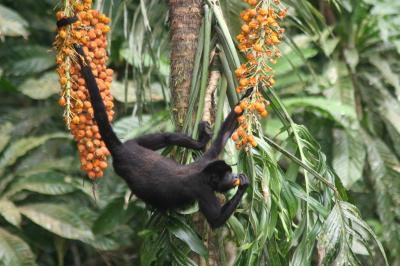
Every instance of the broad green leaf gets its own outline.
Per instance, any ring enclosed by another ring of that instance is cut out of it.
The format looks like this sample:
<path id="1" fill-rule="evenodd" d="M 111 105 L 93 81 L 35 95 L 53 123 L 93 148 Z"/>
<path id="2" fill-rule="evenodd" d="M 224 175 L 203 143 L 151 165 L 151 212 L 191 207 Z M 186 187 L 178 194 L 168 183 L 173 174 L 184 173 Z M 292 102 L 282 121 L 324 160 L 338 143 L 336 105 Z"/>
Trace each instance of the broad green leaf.
<path id="1" fill-rule="evenodd" d="M 12 123 L 8 122 L 4 122 L 0 127 L 0 152 L 2 152 L 5 147 L 8 143 L 11 137 L 11 133 L 13 129 L 13 127 Z"/>
<path id="2" fill-rule="evenodd" d="M 29 137 L 18 140 L 14 142 L 8 147 L 0 158 L 0 177 L 4 172 L 6 167 L 13 165 L 17 160 L 19 158 L 24 155 L 31 150 L 36 148 L 43 144 L 47 141 L 51 139 L 60 138 L 68 138 L 68 135 L 63 133 L 54 133 L 56 134 L 51 134 L 38 137 Z"/>
<path id="3" fill-rule="evenodd" d="M 227 222 L 233 231 L 237 240 L 242 241 L 244 240 L 245 236 L 245 230 L 239 220 L 233 215 L 232 215 Z"/>
<path id="4" fill-rule="evenodd" d="M 162 89 L 161 85 L 158 83 L 152 83 L 150 86 L 149 90 L 149 94 L 146 94 L 146 100 L 150 102 L 152 101 L 155 102 L 164 100 Z M 118 101 L 121 102 L 125 102 L 125 84 L 116 80 L 113 80 L 111 88 L 111 93 L 114 98 Z M 132 103 L 136 102 L 137 89 L 137 85 L 133 82 L 129 82 L 128 85 L 129 89 L 128 90 L 127 99 L 126 103 Z"/>
<path id="5" fill-rule="evenodd" d="M 395 73 L 388 61 L 376 55 L 372 56 L 371 56 L 369 60 L 371 64 L 372 64 L 380 71 L 382 75 L 388 83 L 394 87 L 396 91 L 397 99 L 400 100 L 400 79 L 397 73 Z"/>
<path id="6" fill-rule="evenodd" d="M 318 52 L 316 49 L 312 48 L 303 48 L 299 50 L 301 51 L 292 51 L 283 57 L 279 59 L 277 63 L 273 68 L 277 75 L 283 75 L 293 70 L 297 67 L 300 67 L 306 63 L 303 59 L 308 59 L 314 57 Z M 298 53 L 301 52 L 301 54 Z"/>
<path id="7" fill-rule="evenodd" d="M 355 73 L 356 66 L 358 65 L 359 61 L 359 55 L 357 49 L 353 48 L 351 49 L 345 49 L 343 53 L 344 53 L 344 56 L 347 63 L 350 67 L 353 73 L 354 71 Z"/>
<path id="8" fill-rule="evenodd" d="M 352 244 L 354 240 L 368 249 L 369 249 L 367 242 L 372 239 L 377 244 L 382 255 L 387 265 L 388 265 L 385 253 L 379 241 L 373 232 L 365 222 L 360 217 L 356 207 L 346 202 L 338 201 L 325 221 L 318 237 L 318 246 L 319 254 L 321 254 L 322 265 L 362 265 L 357 261 Z"/>
<path id="9" fill-rule="evenodd" d="M 367 145 L 368 151 L 368 162 L 371 173 L 370 177 L 373 184 L 373 189 L 376 195 L 377 195 L 375 200 L 377 206 L 376 210 L 380 218 L 380 220 L 384 229 L 383 234 L 383 239 L 386 244 L 391 247 L 390 254 L 398 254 L 400 251 L 400 226 L 397 220 L 400 219 L 400 212 L 397 207 L 398 203 L 398 195 L 400 195 L 400 162 L 387 145 L 378 139 L 373 139 L 366 135 L 365 136 L 365 141 L 369 144 Z"/>
<path id="10" fill-rule="evenodd" d="M 95 235 L 94 237 L 84 238 L 78 239 L 81 240 L 83 242 L 88 244 L 96 249 L 106 251 L 116 250 L 122 246 L 119 243 L 118 239 L 114 239 L 110 237 L 106 236 L 101 236 Z"/>
<path id="11" fill-rule="evenodd" d="M 20 91 L 31 98 L 37 100 L 41 100 L 46 99 L 53 95 L 58 93 L 60 90 L 57 74 L 53 71 L 46 73 L 39 78 L 34 78 L 28 79 L 20 85 Z"/>
<path id="12" fill-rule="evenodd" d="M 340 178 L 344 186 L 349 190 L 356 181 L 361 180 L 365 162 L 366 152 L 364 145 L 361 139 L 351 135 L 342 130 L 334 130 L 333 135 L 334 139 L 333 152 L 333 167 Z"/>
<path id="13" fill-rule="evenodd" d="M 0 5 L 0 39 L 2 39 L 6 36 L 16 37 L 21 36 L 25 38 L 27 38 L 29 33 L 27 29 L 28 24 L 26 20 L 25 20 L 16 12 L 8 8 L 3 5 Z"/>
<path id="14" fill-rule="evenodd" d="M 321 97 L 297 97 L 295 98 L 289 98 L 282 100 L 284 104 L 289 110 L 293 110 L 301 108 L 309 109 L 321 112 L 324 114 L 329 116 L 329 118 L 344 126 L 349 126 L 357 124 L 357 119 L 355 111 L 352 107 L 344 104 L 338 101 L 333 100 L 329 100 Z"/>
<path id="15" fill-rule="evenodd" d="M 90 229 L 86 224 L 81 218 L 74 210 L 71 206 L 65 204 L 43 203 L 35 203 L 37 204 L 32 204 L 20 206 L 19 209 L 21 213 L 33 222 L 51 232 L 65 238 L 70 239 L 82 240 L 95 238 Z"/>
<path id="16" fill-rule="evenodd" d="M 106 234 L 113 231 L 116 226 L 120 224 L 125 216 L 125 212 L 124 207 L 125 201 L 124 197 L 118 197 L 108 203 L 108 204 L 102 211 L 97 219 L 94 223 L 92 229 L 95 234 Z"/>
<path id="17" fill-rule="evenodd" d="M 208 253 L 203 243 L 193 230 L 188 226 L 180 221 L 179 220 L 178 218 L 175 218 L 169 222 L 168 228 L 170 232 L 189 246 L 191 250 L 202 256 L 206 258 L 208 257 Z"/>
<path id="18" fill-rule="evenodd" d="M 163 131 L 172 130 L 172 128 L 169 128 L 170 124 L 167 119 L 168 113 L 163 111 L 153 115 L 154 116 L 142 115 L 142 121 L 140 121 L 138 117 L 134 116 L 126 117 L 122 118 L 115 122 L 114 126 L 114 130 L 118 136 L 120 138 L 126 141 L 140 135 L 158 132 Z"/>
<path id="19" fill-rule="evenodd" d="M 6 199 L 0 199 L 0 215 L 3 216 L 5 220 L 17 227 L 19 227 L 21 222 L 21 215 L 14 203 Z"/>
<path id="20" fill-rule="evenodd" d="M 16 182 L 12 183 L 7 191 L 6 189 L 5 195 L 9 197 L 23 190 L 26 190 L 48 195 L 60 195 L 72 192 L 78 190 L 78 186 L 80 186 L 73 178 L 69 176 L 65 176 L 55 173 L 51 173 L 47 174 L 41 174 L 35 175 L 20 179 Z"/>
<path id="21" fill-rule="evenodd" d="M 30 248 L 28 244 L 19 237 L 5 230 L 0 227 L 0 265 L 5 266 L 36 266 L 35 260 L 35 256 Z"/>
<path id="22" fill-rule="evenodd" d="M 10 51 L 10 56 L 7 61 L 8 67 L 7 71 L 12 75 L 17 76 L 22 76 L 30 74 L 36 74 L 49 69 L 55 65 L 54 54 L 50 48 L 51 47 L 47 47 L 35 45 L 21 45 L 19 46 L 11 47 L 9 53 Z M 54 84 L 55 88 L 59 85 Z"/>

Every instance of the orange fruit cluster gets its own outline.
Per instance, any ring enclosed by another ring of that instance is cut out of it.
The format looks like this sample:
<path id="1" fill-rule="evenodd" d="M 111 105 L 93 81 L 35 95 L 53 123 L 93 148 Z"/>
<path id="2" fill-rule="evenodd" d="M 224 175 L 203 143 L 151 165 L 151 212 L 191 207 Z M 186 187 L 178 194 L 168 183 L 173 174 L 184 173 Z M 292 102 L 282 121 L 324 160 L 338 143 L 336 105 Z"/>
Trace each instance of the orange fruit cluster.
<path id="1" fill-rule="evenodd" d="M 253 131 L 252 126 L 253 122 L 256 118 L 256 114 L 262 117 L 268 117 L 268 112 L 265 107 L 270 104 L 263 97 L 259 92 L 257 92 L 251 96 L 251 98 L 241 100 L 239 104 L 234 108 L 235 113 L 239 115 L 237 119 L 239 124 L 239 126 L 236 131 L 232 134 L 231 138 L 235 143 L 236 148 L 239 149 L 244 146 L 245 147 L 256 147 L 257 143 L 252 133 Z"/>
<path id="2" fill-rule="evenodd" d="M 246 62 L 235 70 L 235 74 L 239 81 L 239 85 L 236 89 L 237 94 L 243 92 L 252 87 L 253 91 L 247 99 L 243 100 L 235 108 L 236 113 L 241 114 L 238 119 L 240 125 L 236 132 L 232 135 L 232 139 L 236 142 L 236 146 L 239 150 L 242 146 L 248 147 L 250 146 L 255 147 L 257 144 L 254 139 L 253 133 L 253 124 L 257 122 L 257 115 L 265 118 L 268 114 L 266 108 L 270 103 L 264 99 L 259 91 L 262 85 L 270 89 L 275 83 L 272 67 L 277 61 L 282 54 L 277 46 L 281 41 L 284 30 L 279 23 L 287 14 L 288 8 L 282 8 L 279 0 L 242 0 L 250 5 L 248 9 L 241 12 L 240 16 L 244 23 L 241 27 L 241 31 L 237 38 L 239 50 L 246 56 Z"/>
<path id="3" fill-rule="evenodd" d="M 59 28 L 56 38 L 55 45 L 57 56 L 58 71 L 61 88 L 59 103 L 65 110 L 64 115 L 64 119 L 74 138 L 77 142 L 78 151 L 80 155 L 81 169 L 87 172 L 89 178 L 94 180 L 103 176 L 103 171 L 107 166 L 107 156 L 110 154 L 101 138 L 98 127 L 94 119 L 94 111 L 91 104 L 88 90 L 84 79 L 80 72 L 80 67 L 78 55 L 74 48 L 74 44 L 78 44 L 82 45 L 84 51 L 98 86 L 107 111 L 109 121 L 112 121 L 114 113 L 113 108 L 113 98 L 110 93 L 111 81 L 112 83 L 113 70 L 106 67 L 106 63 L 108 59 L 106 50 L 107 46 L 107 42 L 106 35 L 111 28 L 107 25 L 111 19 L 95 10 L 91 9 L 91 0 L 66 0 L 64 11 L 59 11 L 56 16 L 58 20 L 66 17 L 77 16 L 78 20 L 75 23 Z"/>

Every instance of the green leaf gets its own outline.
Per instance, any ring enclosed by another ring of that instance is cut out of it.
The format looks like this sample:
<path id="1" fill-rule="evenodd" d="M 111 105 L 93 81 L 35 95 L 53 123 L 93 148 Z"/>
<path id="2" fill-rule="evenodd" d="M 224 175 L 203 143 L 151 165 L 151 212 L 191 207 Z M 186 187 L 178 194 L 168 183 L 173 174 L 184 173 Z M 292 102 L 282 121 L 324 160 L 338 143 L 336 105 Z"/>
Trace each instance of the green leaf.
<path id="1" fill-rule="evenodd" d="M 379 241 L 373 232 L 365 222 L 360 217 L 357 208 L 349 203 L 341 201 L 338 201 L 325 221 L 318 237 L 318 249 L 323 265 L 360 265 L 355 255 L 353 248 L 353 241 L 356 241 L 367 249 L 369 249 L 367 242 L 372 239 L 377 245 L 387 265 L 388 265 L 385 253 Z M 373 256 L 372 259 L 376 260 Z"/>
<path id="2" fill-rule="evenodd" d="M 53 95 L 58 93 L 60 89 L 58 85 L 58 77 L 56 73 L 52 71 L 53 72 L 48 72 L 43 75 L 38 79 L 34 78 L 28 79 L 20 85 L 20 91 L 31 98 L 37 100 L 41 100 L 46 99 Z"/>
<path id="3" fill-rule="evenodd" d="M 50 68 L 55 65 L 54 55 L 49 47 L 46 47 L 34 45 L 21 45 L 21 46 L 10 47 L 9 55 L 7 59 L 7 63 L 8 67 L 7 72 L 14 76 L 24 76 L 24 75 L 40 73 Z M 58 87 L 58 84 L 54 84 L 55 87 Z"/>
<path id="4" fill-rule="evenodd" d="M 0 39 L 4 38 L 4 36 L 9 36 L 13 37 L 22 36 L 22 37 L 27 38 L 29 33 L 26 29 L 28 25 L 27 21 L 22 18 L 18 13 L 8 8 L 3 5 L 0 5 Z"/>
<path id="5" fill-rule="evenodd" d="M 9 266 L 34 266 L 36 265 L 35 261 L 35 257 L 33 253 L 28 244 L 19 237 L 1 228 L 0 229 L 0 265 Z"/>
<path id="6" fill-rule="evenodd" d="M 1 153 L 8 143 L 11 137 L 11 133 L 14 127 L 13 127 L 12 123 L 8 122 L 4 122 L 0 127 L 0 151 Z"/>
<path id="7" fill-rule="evenodd" d="M 326 115 L 331 119 L 344 126 L 344 127 L 357 124 L 357 119 L 355 111 L 351 106 L 343 104 L 341 102 L 320 97 L 296 97 L 292 98 L 289 98 L 282 100 L 283 104 L 290 110 L 298 109 L 303 108 L 308 109 L 319 112 Z"/>
<path id="8" fill-rule="evenodd" d="M 40 146 L 47 141 L 51 139 L 60 138 L 68 138 L 69 136 L 63 133 L 54 133 L 56 134 L 51 134 L 38 137 L 29 137 L 18 140 L 12 143 L 5 151 L 0 159 L 0 177 L 4 172 L 6 167 L 13 165 L 17 160 L 19 158 L 23 156 L 28 152 Z"/>
<path id="9" fill-rule="evenodd" d="M 388 61 L 383 58 L 379 57 L 378 55 L 374 55 L 369 58 L 370 63 L 374 65 L 381 73 L 381 74 L 385 79 L 388 83 L 394 87 L 396 91 L 397 99 L 400 100 L 400 79 L 397 73 L 394 72 Z"/>
<path id="10" fill-rule="evenodd" d="M 32 204 L 20 206 L 19 209 L 21 213 L 33 222 L 51 232 L 65 238 L 70 239 L 82 240 L 89 239 L 93 239 L 94 237 L 90 229 L 77 213 L 74 210 L 71 206 L 65 204 L 43 203 L 38 203 L 36 204 Z"/>
<path id="11" fill-rule="evenodd" d="M 343 51 L 345 59 L 347 63 L 350 67 L 353 73 L 354 71 L 355 73 L 356 66 L 358 65 L 359 61 L 359 55 L 357 49 L 353 48 L 351 49 L 346 49 Z"/>
<path id="12" fill-rule="evenodd" d="M 124 207 L 125 201 L 124 197 L 118 197 L 108 203 L 108 205 L 102 210 L 100 215 L 94 223 L 92 228 L 95 234 L 106 234 L 112 232 L 116 226 L 120 224 L 125 216 L 125 212 Z"/>
<path id="13" fill-rule="evenodd" d="M 344 186 L 348 189 L 357 181 L 361 179 L 364 167 L 366 155 L 366 149 L 364 148 L 364 144 L 361 139 L 351 135 L 342 130 L 334 130 L 333 135 L 334 139 L 333 152 L 333 167 L 340 178 Z"/>
<path id="14" fill-rule="evenodd" d="M 68 176 L 64 176 L 59 174 L 53 173 L 43 174 L 35 175 L 20 179 L 16 182 L 12 183 L 10 187 L 6 190 L 5 195 L 7 196 L 11 196 L 23 190 L 27 190 L 43 194 L 50 195 L 60 195 L 72 192 L 78 190 L 80 185 L 75 182 L 72 177 Z"/>
<path id="15" fill-rule="evenodd" d="M 306 63 L 305 60 L 314 57 L 318 52 L 316 49 L 312 48 L 302 48 L 297 51 L 293 50 L 285 55 L 285 56 L 280 58 L 277 63 L 273 68 L 277 75 L 283 75 L 293 70 L 295 70 L 296 67 L 300 67 Z"/>
<path id="16" fill-rule="evenodd" d="M 206 258 L 208 257 L 208 253 L 206 248 L 203 243 L 193 230 L 183 222 L 179 221 L 179 219 L 174 217 L 174 219 L 171 219 L 170 223 L 168 224 L 168 228 L 170 232 L 189 246 L 192 251 Z"/>
<path id="17" fill-rule="evenodd" d="M 14 203 L 6 199 L 0 199 L 0 215 L 4 217 L 6 221 L 17 227 L 19 227 L 21 222 L 21 215 Z"/>

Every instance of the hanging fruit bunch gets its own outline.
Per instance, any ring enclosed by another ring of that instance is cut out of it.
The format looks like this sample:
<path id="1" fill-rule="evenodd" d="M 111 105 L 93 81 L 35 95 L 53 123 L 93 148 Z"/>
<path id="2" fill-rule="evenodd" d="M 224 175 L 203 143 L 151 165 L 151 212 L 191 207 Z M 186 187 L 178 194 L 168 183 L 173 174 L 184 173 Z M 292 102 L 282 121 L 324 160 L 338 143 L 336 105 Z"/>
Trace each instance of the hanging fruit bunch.
<path id="1" fill-rule="evenodd" d="M 58 32 L 54 44 L 56 52 L 57 68 L 61 89 L 59 103 L 64 109 L 64 120 L 66 124 L 77 143 L 78 150 L 80 155 L 81 169 L 87 172 L 89 178 L 94 180 L 103 176 L 103 171 L 107 166 L 107 157 L 109 153 L 99 133 L 99 129 L 94 120 L 94 112 L 90 100 L 88 90 L 83 77 L 80 72 L 80 68 L 78 55 L 74 48 L 74 44 L 78 44 L 82 46 L 96 80 L 106 107 L 109 121 L 113 120 L 113 98 L 110 93 L 110 89 L 112 80 L 113 70 L 106 67 L 106 63 L 108 59 L 106 50 L 107 46 L 107 40 L 106 36 L 110 29 L 108 25 L 110 21 L 108 17 L 91 8 L 92 0 L 62 0 L 63 9 L 56 14 L 57 21 L 68 20 L 70 21 L 64 25 L 58 27 Z"/>
<path id="2" fill-rule="evenodd" d="M 253 135 L 254 128 L 258 123 L 258 117 L 266 117 L 268 114 L 267 108 L 270 103 L 264 98 L 260 92 L 261 88 L 272 88 L 275 83 L 273 70 L 273 66 L 282 54 L 277 46 L 281 41 L 284 30 L 279 23 L 287 14 L 288 8 L 283 8 L 279 0 L 242 0 L 250 5 L 248 9 L 241 12 L 240 16 L 244 23 L 241 28 L 241 33 L 236 37 L 239 43 L 239 49 L 245 56 L 246 62 L 235 70 L 235 74 L 239 81 L 239 85 L 235 91 L 240 94 L 250 88 L 254 88 L 251 94 L 240 102 L 235 108 L 235 112 L 242 115 L 238 117 L 239 126 L 232 136 L 232 140 L 235 141 L 237 149 L 245 148 L 247 150 L 258 145 Z"/>

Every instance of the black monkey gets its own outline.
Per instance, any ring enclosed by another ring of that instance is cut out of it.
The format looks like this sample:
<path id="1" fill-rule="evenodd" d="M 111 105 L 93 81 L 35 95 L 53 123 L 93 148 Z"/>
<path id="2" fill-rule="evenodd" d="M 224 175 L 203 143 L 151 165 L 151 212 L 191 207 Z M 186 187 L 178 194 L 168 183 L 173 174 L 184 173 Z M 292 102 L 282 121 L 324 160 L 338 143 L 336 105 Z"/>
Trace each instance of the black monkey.
<path id="1" fill-rule="evenodd" d="M 203 149 L 212 136 L 207 122 L 202 122 L 200 126 L 200 137 L 197 141 L 183 134 L 175 133 L 161 133 L 142 136 L 122 143 L 117 137 L 109 123 L 104 104 L 94 77 L 82 48 L 78 45 L 74 45 L 80 59 L 81 72 L 88 88 L 94 112 L 94 117 L 99 129 L 101 136 L 112 156 L 114 169 L 117 174 L 124 179 L 134 194 L 147 203 L 161 210 L 181 208 L 198 200 L 200 210 L 205 216 L 212 228 L 221 227 L 237 207 L 249 184 L 249 178 L 242 174 L 237 175 L 232 173 L 232 168 L 222 160 L 218 160 L 218 157 L 229 138 L 238 125 L 236 113 L 232 110 L 224 121 L 218 134 L 210 149 L 200 158 L 191 164 L 183 165 L 162 156 L 154 151 L 170 145 L 176 145 L 192 149 Z M 236 180 L 239 179 L 239 184 L 237 192 L 230 200 L 221 207 L 214 191 L 225 192 L 235 187 Z"/>

